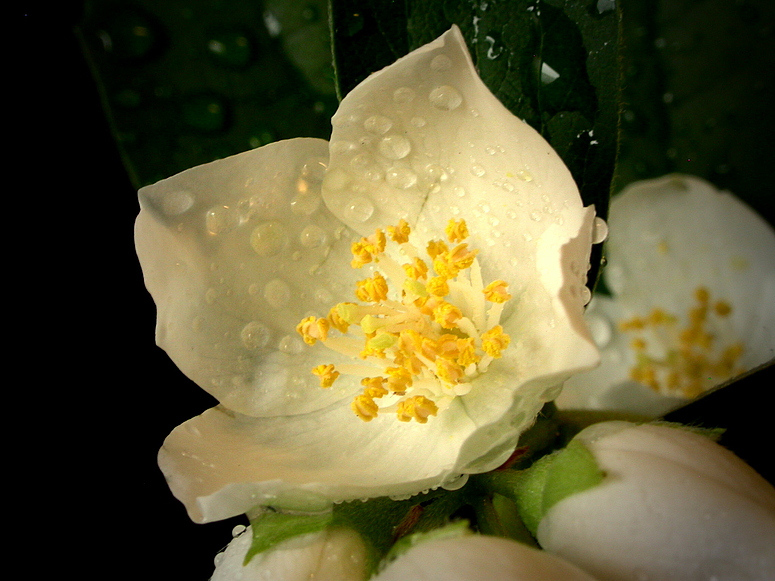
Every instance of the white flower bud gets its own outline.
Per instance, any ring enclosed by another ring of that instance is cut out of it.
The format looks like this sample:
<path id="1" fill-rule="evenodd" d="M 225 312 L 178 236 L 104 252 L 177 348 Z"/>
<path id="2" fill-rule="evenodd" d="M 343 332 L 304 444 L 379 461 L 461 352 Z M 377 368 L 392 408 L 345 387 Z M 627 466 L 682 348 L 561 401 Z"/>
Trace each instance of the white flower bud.
<path id="1" fill-rule="evenodd" d="M 606 476 L 600 485 L 564 498 L 548 510 L 538 526 L 537 537 L 543 548 L 572 562 L 604 581 L 736 580 L 762 580 L 775 578 L 775 489 L 744 462 L 712 440 L 687 430 L 658 425 L 635 425 L 622 422 L 608 422 L 591 426 L 577 436 L 590 450 Z"/>

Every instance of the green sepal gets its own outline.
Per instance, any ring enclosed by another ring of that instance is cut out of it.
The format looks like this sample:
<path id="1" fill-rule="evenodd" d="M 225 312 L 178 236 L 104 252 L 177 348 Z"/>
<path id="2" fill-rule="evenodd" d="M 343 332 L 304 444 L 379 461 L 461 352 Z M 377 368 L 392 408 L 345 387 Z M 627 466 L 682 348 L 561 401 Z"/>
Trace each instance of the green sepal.
<path id="1" fill-rule="evenodd" d="M 479 484 L 491 492 L 501 494 L 514 501 L 524 524 L 534 536 L 542 519 L 550 508 L 568 496 L 581 492 L 600 484 L 604 476 L 589 448 L 581 441 L 573 440 L 563 449 L 538 459 L 529 469 L 521 471 L 497 471 L 482 476 Z"/>
<path id="2" fill-rule="evenodd" d="M 269 549 L 282 542 L 291 538 L 306 534 L 322 531 L 332 523 L 333 512 L 306 514 L 275 512 L 267 509 L 251 520 L 253 539 L 252 544 L 243 561 L 243 565 L 247 565 L 254 556 Z"/>

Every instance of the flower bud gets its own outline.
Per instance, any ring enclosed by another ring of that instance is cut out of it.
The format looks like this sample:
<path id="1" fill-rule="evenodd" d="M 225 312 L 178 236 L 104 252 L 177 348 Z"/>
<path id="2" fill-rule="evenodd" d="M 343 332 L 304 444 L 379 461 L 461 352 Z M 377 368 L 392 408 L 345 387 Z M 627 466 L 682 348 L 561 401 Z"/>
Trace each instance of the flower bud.
<path id="1" fill-rule="evenodd" d="M 537 539 L 543 548 L 572 562 L 603 581 L 775 579 L 775 489 L 757 473 L 733 454 L 710 439 L 689 430 L 660 425 L 636 425 L 623 422 L 607 422 L 593 425 L 575 437 L 588 448 L 605 476 L 600 484 L 563 498 L 546 511 L 538 526 Z"/>

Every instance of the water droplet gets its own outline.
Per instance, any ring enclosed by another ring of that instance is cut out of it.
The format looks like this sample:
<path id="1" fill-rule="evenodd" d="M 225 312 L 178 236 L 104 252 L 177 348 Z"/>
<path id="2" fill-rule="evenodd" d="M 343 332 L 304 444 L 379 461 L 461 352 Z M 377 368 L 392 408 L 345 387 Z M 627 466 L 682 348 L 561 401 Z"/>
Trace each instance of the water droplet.
<path id="1" fill-rule="evenodd" d="M 483 166 L 482 166 L 478 164 L 475 164 L 470 167 L 471 174 L 477 177 L 482 177 L 485 175 L 486 171 Z"/>
<path id="2" fill-rule="evenodd" d="M 425 172 L 428 179 L 434 182 L 442 182 L 447 180 L 449 176 L 445 168 L 440 165 L 436 164 L 430 164 L 425 167 Z"/>
<path id="3" fill-rule="evenodd" d="M 296 355 L 301 353 L 303 349 L 303 345 L 301 341 L 297 338 L 290 335 L 286 335 L 280 339 L 278 345 L 278 349 L 282 352 L 286 354 L 292 355 Z"/>
<path id="4" fill-rule="evenodd" d="M 599 217 L 594 218 L 592 233 L 592 243 L 597 244 L 601 243 L 607 239 L 608 233 L 608 228 L 607 223 L 603 219 Z"/>
<path id="5" fill-rule="evenodd" d="M 382 178 L 382 174 L 379 167 L 371 156 L 367 154 L 358 154 L 351 159 L 350 163 L 351 167 L 364 177 L 365 177 L 371 181 L 376 181 Z"/>
<path id="6" fill-rule="evenodd" d="M 326 233 L 322 228 L 314 224 L 310 224 L 304 228 L 300 234 L 300 242 L 303 247 L 308 248 L 315 248 L 321 246 L 326 240 Z"/>
<path id="7" fill-rule="evenodd" d="M 452 62 L 449 57 L 443 54 L 440 54 L 433 58 L 430 64 L 431 69 L 436 72 L 443 72 L 448 70 L 452 67 Z"/>
<path id="8" fill-rule="evenodd" d="M 301 177 L 310 182 L 319 183 L 323 180 L 327 166 L 327 160 L 320 158 L 308 161 L 301 167 Z"/>
<path id="9" fill-rule="evenodd" d="M 542 217 L 541 212 L 537 210 L 535 210 L 530 213 L 530 216 L 531 220 L 536 221 L 536 222 L 541 221 Z"/>
<path id="10" fill-rule="evenodd" d="M 443 85 L 432 90 L 429 95 L 429 99 L 431 103 L 437 110 L 450 111 L 455 109 L 461 105 L 463 100 L 461 95 L 458 90 L 453 87 L 447 85 Z"/>
<path id="11" fill-rule="evenodd" d="M 270 221 L 258 225 L 252 232 L 250 236 L 250 243 L 255 252 L 261 256 L 272 256 L 277 254 L 284 249 L 288 242 L 288 236 L 285 228 L 280 222 Z"/>
<path id="12" fill-rule="evenodd" d="M 415 96 L 415 92 L 411 88 L 405 87 L 400 87 L 394 91 L 393 95 L 393 99 L 395 103 L 399 104 L 403 104 L 411 102 Z"/>
<path id="13" fill-rule="evenodd" d="M 425 126 L 426 125 L 426 121 L 424 118 L 420 117 L 413 117 L 410 122 L 414 127 L 421 128 Z"/>
<path id="14" fill-rule="evenodd" d="M 389 131 L 393 127 L 393 122 L 387 117 L 379 115 L 373 115 L 364 120 L 364 128 L 368 131 L 375 134 L 383 135 Z"/>
<path id="15" fill-rule="evenodd" d="M 358 197 L 353 199 L 344 207 L 343 214 L 345 219 L 349 221 L 360 222 L 365 222 L 371 217 L 374 211 L 374 205 L 368 198 Z"/>
<path id="16" fill-rule="evenodd" d="M 251 321 L 244 326 L 240 333 L 240 337 L 242 342 L 245 347 L 251 350 L 262 348 L 267 346 L 271 338 L 271 331 L 267 325 L 259 321 Z"/>
<path id="17" fill-rule="evenodd" d="M 339 154 L 344 154 L 350 152 L 356 148 L 354 144 L 350 142 L 341 140 L 339 141 L 334 141 L 330 143 L 330 149 L 332 153 Z"/>
<path id="18" fill-rule="evenodd" d="M 400 189 L 407 189 L 415 185 L 417 181 L 417 177 L 414 172 L 407 168 L 398 167 L 389 169 L 386 173 L 386 181 L 391 186 Z"/>
<path id="19" fill-rule="evenodd" d="M 592 294 L 589 288 L 585 286 L 582 286 L 580 292 L 582 300 L 584 305 L 588 304 L 592 297 Z"/>
<path id="20" fill-rule="evenodd" d="M 184 213 L 192 207 L 194 203 L 194 197 L 190 192 L 183 190 L 165 192 L 162 196 L 153 196 L 153 200 L 159 209 L 167 216 L 176 216 Z"/>
<path id="21" fill-rule="evenodd" d="M 231 231 L 239 225 L 239 217 L 235 209 L 225 206 L 215 206 L 206 212 L 205 222 L 207 231 L 215 235 L 225 233 Z"/>
<path id="22" fill-rule="evenodd" d="M 465 196 L 466 194 L 466 190 L 461 186 L 453 186 L 453 191 L 457 197 L 461 198 Z"/>
<path id="23" fill-rule="evenodd" d="M 205 293 L 205 302 L 210 305 L 214 304 L 217 299 L 218 294 L 216 290 L 213 288 L 208 288 Z"/>
<path id="24" fill-rule="evenodd" d="M 239 524 L 234 527 L 231 532 L 233 538 L 235 538 L 242 534 L 246 529 L 246 525 Z"/>
<path id="25" fill-rule="evenodd" d="M 378 148 L 381 154 L 388 159 L 395 160 L 403 159 L 405 157 L 411 152 L 411 144 L 407 138 L 401 135 L 390 135 L 383 138 L 380 142 Z"/>
<path id="26" fill-rule="evenodd" d="M 289 303 L 291 296 L 291 290 L 288 284 L 284 281 L 280 279 L 274 279 L 266 284 L 264 288 L 264 298 L 271 306 L 277 309 L 283 308 Z"/>
<path id="27" fill-rule="evenodd" d="M 290 203 L 292 212 L 297 215 L 303 215 L 308 216 L 314 213 L 320 206 L 322 199 L 317 193 L 300 193 L 293 198 Z"/>

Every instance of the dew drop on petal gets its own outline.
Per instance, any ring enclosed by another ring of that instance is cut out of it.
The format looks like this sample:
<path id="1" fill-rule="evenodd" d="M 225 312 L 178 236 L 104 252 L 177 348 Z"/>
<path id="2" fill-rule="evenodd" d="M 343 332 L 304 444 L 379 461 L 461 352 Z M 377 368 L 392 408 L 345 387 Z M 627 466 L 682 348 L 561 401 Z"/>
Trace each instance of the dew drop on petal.
<path id="1" fill-rule="evenodd" d="M 291 355 L 295 355 L 301 353 L 303 349 L 303 345 L 300 339 L 297 338 L 290 335 L 286 335 L 279 340 L 278 347 L 279 351 L 286 354 Z"/>
<path id="2" fill-rule="evenodd" d="M 268 326 L 259 321 L 251 321 L 244 326 L 240 333 L 240 337 L 243 344 L 247 349 L 253 350 L 265 347 L 267 346 L 271 338 L 271 332 Z"/>
<path id="3" fill-rule="evenodd" d="M 398 104 L 403 104 L 411 102 L 415 96 L 415 92 L 411 88 L 407 87 L 400 87 L 394 91 L 393 96 L 393 101 Z"/>
<path id="4" fill-rule="evenodd" d="M 264 298 L 273 308 L 280 309 L 284 307 L 289 303 L 291 296 L 291 290 L 287 283 L 280 279 L 274 279 L 267 283 L 264 288 Z"/>
<path id="5" fill-rule="evenodd" d="M 219 206 L 213 207 L 207 211 L 205 218 L 205 225 L 208 232 L 215 235 L 229 232 L 239 225 L 239 217 L 236 211 L 232 208 L 228 206 Z"/>
<path id="6" fill-rule="evenodd" d="M 405 158 L 411 152 L 411 145 L 408 139 L 401 135 L 391 135 L 383 138 L 380 142 L 378 148 L 381 154 L 388 159 L 397 160 Z"/>
<path id="7" fill-rule="evenodd" d="M 593 224 L 592 237 L 592 243 L 597 244 L 601 243 L 607 239 L 608 233 L 608 228 L 607 223 L 603 219 L 599 217 L 595 217 Z"/>
<path id="8" fill-rule="evenodd" d="M 343 214 L 345 219 L 349 221 L 364 222 L 368 220 L 372 215 L 374 211 L 374 205 L 369 199 L 362 197 L 358 197 L 350 200 L 350 202 L 344 207 Z"/>
<path id="9" fill-rule="evenodd" d="M 413 126 L 417 128 L 421 128 L 425 126 L 426 125 L 426 121 L 424 118 L 420 117 L 413 117 L 410 122 Z"/>
<path id="10" fill-rule="evenodd" d="M 393 122 L 387 117 L 380 115 L 373 115 L 364 120 L 364 128 L 371 133 L 379 135 L 383 135 L 389 131 L 393 127 Z"/>
<path id="11" fill-rule="evenodd" d="M 417 176 L 411 169 L 398 167 L 389 169 L 386 173 L 386 181 L 391 186 L 398 189 L 407 189 L 415 185 L 417 181 Z"/>
<path id="12" fill-rule="evenodd" d="M 250 238 L 251 245 L 255 252 L 261 256 L 272 256 L 277 254 L 283 250 L 288 242 L 288 236 L 285 228 L 281 223 L 273 221 L 269 221 L 258 225 L 251 233 Z"/>
<path id="13" fill-rule="evenodd" d="M 154 200 L 162 212 L 168 216 L 176 216 L 184 213 L 192 207 L 194 203 L 194 197 L 190 192 L 183 190 L 165 192 L 161 197 Z"/>
<path id="14" fill-rule="evenodd" d="M 475 164 L 470 167 L 471 174 L 477 177 L 482 177 L 485 175 L 486 171 L 483 166 L 482 166 L 478 164 Z"/>
<path id="15" fill-rule="evenodd" d="M 453 87 L 446 85 L 442 85 L 442 86 L 435 88 L 430 92 L 429 97 L 430 102 L 436 109 L 444 111 L 450 111 L 456 109 L 461 105 L 463 100 L 461 95 L 458 90 Z"/>
<path id="16" fill-rule="evenodd" d="M 440 54 L 433 58 L 430 64 L 431 69 L 436 72 L 443 72 L 451 69 L 452 63 L 449 57 L 443 54 Z"/>
<path id="17" fill-rule="evenodd" d="M 308 248 L 315 248 L 320 246 L 326 242 L 326 233 L 322 228 L 314 224 L 310 224 L 304 228 L 300 234 L 300 242 L 303 247 Z"/>
<path id="18" fill-rule="evenodd" d="M 310 182 L 319 183 L 323 180 L 327 166 L 327 161 L 323 159 L 313 159 L 304 164 L 301 169 L 301 176 Z"/>
<path id="19" fill-rule="evenodd" d="M 592 294 L 590 290 L 587 286 L 582 286 L 580 291 L 582 300 L 584 305 L 588 304 L 592 297 Z"/>
<path id="20" fill-rule="evenodd" d="M 322 199 L 318 194 L 300 193 L 292 198 L 290 203 L 292 212 L 297 215 L 303 215 L 308 216 L 317 211 L 320 206 Z"/>

